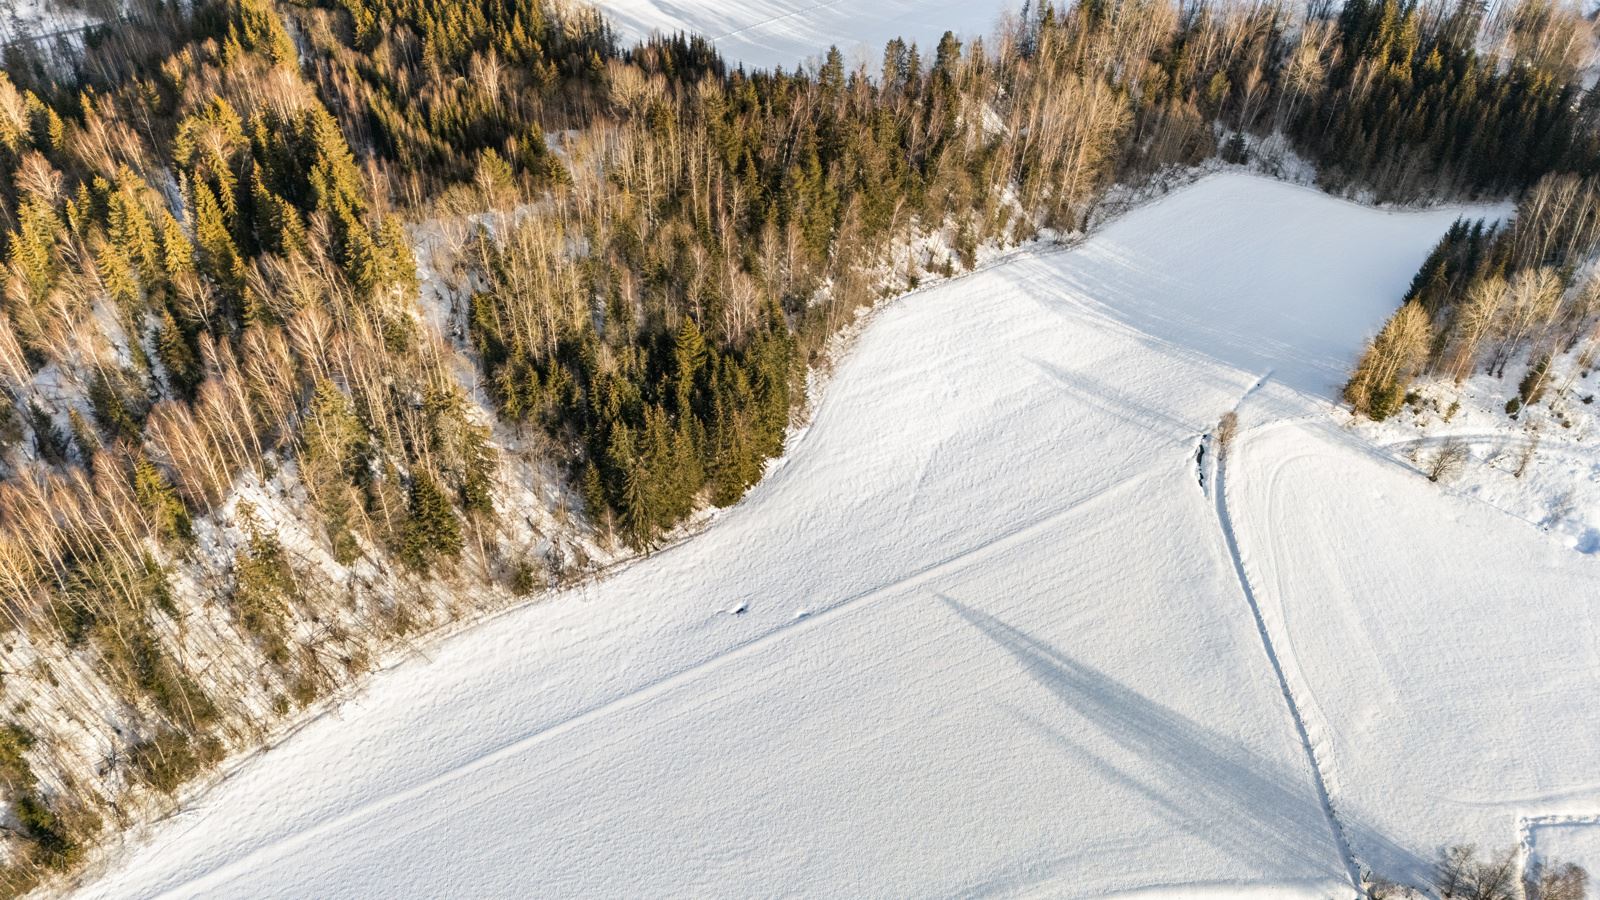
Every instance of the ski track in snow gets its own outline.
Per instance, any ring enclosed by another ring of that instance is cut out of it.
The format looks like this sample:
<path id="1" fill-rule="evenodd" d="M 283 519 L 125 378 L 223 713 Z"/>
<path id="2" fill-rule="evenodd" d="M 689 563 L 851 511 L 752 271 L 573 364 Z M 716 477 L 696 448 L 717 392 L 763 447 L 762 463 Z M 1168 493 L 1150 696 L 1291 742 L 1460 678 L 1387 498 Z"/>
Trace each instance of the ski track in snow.
<path id="1" fill-rule="evenodd" d="M 1311 770 L 1319 801 L 1338 846 L 1341 858 L 1347 870 L 1352 891 L 1358 891 L 1361 884 L 1361 874 L 1352 853 L 1344 827 L 1334 810 L 1323 769 L 1300 708 L 1263 616 L 1237 543 L 1234 526 L 1228 510 L 1227 495 L 1227 450 L 1219 449 L 1215 461 L 1212 493 L 1218 524 L 1242 593 L 1250 608 L 1267 658 L 1276 677 Z M 1253 394 L 1264 385 L 1271 374 L 1269 370 L 1252 383 L 1240 397 L 1234 408 L 1235 414 Z"/>
<path id="2" fill-rule="evenodd" d="M 1591 765 L 1600 753 L 1600 736 L 1581 712 L 1600 688 L 1600 643 L 1596 640 L 1596 568 L 1545 538 L 1535 523 L 1425 479 L 1414 467 L 1325 422 L 1297 429 L 1271 429 L 1245 445 L 1243 559 L 1255 561 L 1256 589 L 1292 683 L 1303 686 L 1299 707 L 1317 741 L 1337 813 L 1359 820 L 1347 830 L 1355 857 L 1381 874 L 1415 882 L 1425 878 L 1434 846 L 1471 842 L 1492 849 L 1519 844 L 1530 808 L 1586 816 L 1600 800 Z M 1329 523 L 1339 514 L 1367 527 L 1360 542 L 1306 528 L 1308 522 Z"/>
<path id="3" fill-rule="evenodd" d="M 1031 253 L 883 306 L 836 372 L 808 430 L 744 501 L 695 537 L 596 583 L 498 617 L 371 681 L 362 697 L 248 764 L 87 889 L 86 896 L 576 896 L 1118 894 L 1350 896 L 1363 868 L 1406 879 L 1443 843 L 1524 844 L 1537 856 L 1586 841 L 1579 820 L 1599 806 L 1591 771 L 1600 743 L 1576 713 L 1600 698 L 1593 561 L 1554 546 L 1538 531 L 1429 485 L 1410 466 L 1330 422 L 1331 381 L 1383 318 L 1455 211 L 1382 213 L 1260 178 L 1222 174 L 1131 213 L 1068 253 Z M 1202 438 L 1212 472 L 1195 496 L 1196 437 L 1231 408 L 1243 419 L 1226 461 Z"/>

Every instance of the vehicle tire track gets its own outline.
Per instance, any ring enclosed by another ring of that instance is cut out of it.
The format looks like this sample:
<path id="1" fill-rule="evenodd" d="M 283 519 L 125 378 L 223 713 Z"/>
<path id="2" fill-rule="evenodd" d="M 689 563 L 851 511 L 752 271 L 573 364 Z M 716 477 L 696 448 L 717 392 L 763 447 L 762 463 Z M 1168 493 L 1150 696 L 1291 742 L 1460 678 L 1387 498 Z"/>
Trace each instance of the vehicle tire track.
<path id="1" fill-rule="evenodd" d="M 645 684 L 487 751 L 455 767 L 396 792 L 376 797 L 305 829 L 264 842 L 240 856 L 158 892 L 157 897 L 193 896 L 213 890 L 259 863 L 275 859 L 313 840 L 333 833 L 372 814 L 405 803 L 606 716 L 636 707 L 718 668 L 759 651 L 781 639 L 832 623 L 885 597 L 951 573 L 975 562 L 1025 543 L 1030 538 L 1090 506 L 1155 476 L 1157 472 L 1144 470 L 1076 499 L 1059 509 L 893 581 L 852 595 L 817 613 L 790 622 L 736 644 L 718 654 Z"/>
<path id="2" fill-rule="evenodd" d="M 1353 891 L 1360 895 L 1361 876 L 1342 823 L 1337 818 L 1321 765 L 1297 700 L 1268 629 L 1259 603 L 1244 565 L 1226 498 L 1227 491 L 1226 468 L 1230 451 L 1219 447 L 1215 463 L 1215 481 L 1212 493 L 1214 508 L 1227 552 L 1242 593 L 1251 610 L 1264 651 L 1276 677 L 1309 764 L 1316 793 Z M 1253 383 L 1241 396 L 1233 410 L 1235 415 L 1243 403 L 1272 376 L 1270 370 Z"/>

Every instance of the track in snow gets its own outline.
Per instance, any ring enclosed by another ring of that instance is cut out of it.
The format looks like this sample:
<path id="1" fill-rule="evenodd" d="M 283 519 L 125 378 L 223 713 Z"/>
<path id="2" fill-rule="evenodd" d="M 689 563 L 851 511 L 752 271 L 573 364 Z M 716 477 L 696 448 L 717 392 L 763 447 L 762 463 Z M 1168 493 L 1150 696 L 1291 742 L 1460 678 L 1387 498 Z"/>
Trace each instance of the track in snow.
<path id="1" fill-rule="evenodd" d="M 705 662 L 651 682 L 631 692 L 497 748 L 435 777 L 348 810 L 342 815 L 253 850 L 222 867 L 214 869 L 161 895 L 174 897 L 198 895 L 261 862 L 281 857 L 284 853 L 375 813 L 393 808 L 519 754 L 606 715 L 633 707 L 792 634 L 823 627 L 872 601 L 924 583 L 1022 543 L 1042 531 L 1093 504 L 1113 498 L 1118 493 L 1151 476 L 1141 472 L 1072 502 L 1059 510 L 900 579 L 844 599 L 818 613 L 805 613 L 786 625 L 739 644 Z"/>
<path id="2" fill-rule="evenodd" d="M 1227 486 L 1226 467 L 1229 449 L 1216 447 L 1215 476 L 1212 492 L 1217 520 L 1240 588 L 1249 606 L 1266 655 L 1278 682 L 1311 770 L 1320 805 L 1335 839 L 1343 863 L 1348 873 L 1352 890 L 1359 893 L 1362 883 L 1360 870 L 1351 850 L 1345 830 L 1336 814 L 1317 753 L 1306 726 L 1304 717 L 1272 639 L 1247 573 L 1236 539 L 1234 525 L 1227 508 L 1226 493 Z M 1232 411 L 1236 415 L 1247 399 L 1271 377 L 1270 369 L 1258 378 L 1241 396 Z"/>

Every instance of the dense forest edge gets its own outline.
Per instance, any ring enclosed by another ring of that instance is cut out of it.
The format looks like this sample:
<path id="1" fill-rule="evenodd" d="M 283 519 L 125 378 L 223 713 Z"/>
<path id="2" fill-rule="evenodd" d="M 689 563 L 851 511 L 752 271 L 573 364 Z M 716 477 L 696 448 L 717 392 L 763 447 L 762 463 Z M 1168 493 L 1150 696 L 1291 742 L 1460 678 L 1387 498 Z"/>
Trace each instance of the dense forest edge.
<path id="1" fill-rule="evenodd" d="M 1544 400 L 1558 426 L 1571 427 L 1570 417 L 1556 400 L 1568 396 L 1594 369 L 1600 349 L 1600 272 L 1595 265 L 1600 242 L 1600 176 L 1588 168 L 1585 174 L 1566 172 L 1544 177 L 1523 196 L 1509 222 L 1457 221 L 1428 256 L 1403 298 L 1402 305 L 1370 343 L 1344 388 L 1344 398 L 1357 413 L 1379 421 L 1421 401 L 1411 387 L 1419 379 L 1439 379 L 1458 386 L 1477 371 L 1504 380 L 1508 367 L 1521 378 L 1503 411 L 1513 420 Z M 1593 392 L 1579 395 L 1579 403 L 1593 403 Z M 1444 409 L 1446 422 L 1454 410 Z"/>
<path id="2" fill-rule="evenodd" d="M 702 38 L 675 35 L 624 48 L 595 11 L 531 0 L 136 1 L 66 51 L 31 42 L 9 46 L 0 91 L 0 555 L 0 781 L 6 801 L 0 893 L 12 897 L 72 876 L 105 836 L 158 816 L 192 781 L 369 670 L 385 651 L 491 601 L 562 585 L 614 547 L 647 552 L 698 510 L 735 503 L 781 450 L 809 370 L 858 311 L 934 276 L 972 269 L 980 249 L 1081 232 L 1109 191 L 1209 161 L 1308 162 L 1325 190 L 1385 203 L 1519 197 L 1510 223 L 1461 223 L 1447 235 L 1353 375 L 1346 397 L 1358 412 L 1381 418 L 1400 406 L 1417 376 L 1462 373 L 1532 353 L 1527 402 L 1536 402 L 1550 355 L 1596 344 L 1600 289 L 1589 265 L 1600 242 L 1600 97 L 1582 86 L 1594 25 L 1564 4 L 1526 0 L 1488 16 L 1482 4 L 1211 5 L 1132 0 L 1030 5 L 987 40 L 887 45 L 877 67 L 847 67 L 836 49 L 810 69 L 749 72 L 727 65 Z M 447 267 L 440 316 L 425 315 L 418 246 L 427 243 L 427 268 Z"/>

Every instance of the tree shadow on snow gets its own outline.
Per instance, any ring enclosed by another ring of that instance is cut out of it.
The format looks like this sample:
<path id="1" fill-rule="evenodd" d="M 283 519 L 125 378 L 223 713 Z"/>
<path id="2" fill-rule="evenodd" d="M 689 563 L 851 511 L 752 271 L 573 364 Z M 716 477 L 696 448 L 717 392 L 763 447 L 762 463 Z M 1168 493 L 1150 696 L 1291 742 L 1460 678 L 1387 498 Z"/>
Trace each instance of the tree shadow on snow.
<path id="1" fill-rule="evenodd" d="M 1102 380 L 1080 371 L 1073 371 L 1054 363 L 1029 356 L 1027 360 L 1052 380 L 1074 399 L 1130 425 L 1149 432 L 1166 442 L 1181 445 L 1188 445 L 1204 431 L 1204 427 L 1183 420 Z"/>
<path id="2" fill-rule="evenodd" d="M 1347 349 L 1325 334 L 1330 323 L 1317 319 L 1305 320 L 1291 304 L 1260 303 L 1248 310 L 1221 302 L 1223 296 L 1198 294 L 1187 278 L 1150 269 L 1145 259 L 1102 243 L 1075 248 L 1071 253 L 1050 257 L 1046 277 L 1035 273 L 1004 273 L 1050 311 L 1069 317 L 1091 317 L 1126 328 L 1146 345 L 1164 353 L 1190 359 L 1202 359 L 1250 373 L 1274 369 L 1278 380 L 1314 396 L 1334 399 L 1360 342 L 1353 340 Z"/>
<path id="3" fill-rule="evenodd" d="M 1259 871 L 1280 872 L 1297 879 L 1347 880 L 1334 835 L 1308 772 L 1291 769 L 1159 703 L 996 618 L 939 593 L 940 600 L 1019 661 L 1027 674 L 1088 724 L 1138 760 L 1136 768 L 1125 768 L 1072 735 L 1018 711 L 1018 717 L 1103 777 L 1140 795 L 1182 832 L 1202 840 L 1241 864 L 1241 879 Z M 1347 835 L 1363 848 L 1375 848 L 1384 859 L 1384 870 L 1425 871 L 1427 862 L 1369 827 L 1340 818 Z"/>

